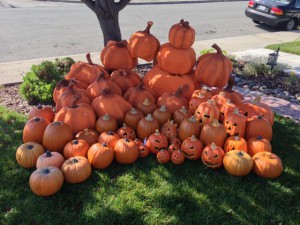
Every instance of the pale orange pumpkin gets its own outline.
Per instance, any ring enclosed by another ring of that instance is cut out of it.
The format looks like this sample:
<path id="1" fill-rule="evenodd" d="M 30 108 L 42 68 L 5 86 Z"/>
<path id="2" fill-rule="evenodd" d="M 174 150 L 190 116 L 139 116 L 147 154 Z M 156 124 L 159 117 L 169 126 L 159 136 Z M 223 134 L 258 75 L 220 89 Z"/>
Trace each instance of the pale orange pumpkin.
<path id="1" fill-rule="evenodd" d="M 199 137 L 202 126 L 196 119 L 194 116 L 189 117 L 191 118 L 187 118 L 183 120 L 179 127 L 178 132 L 178 137 L 179 137 L 181 141 L 183 141 L 187 138 L 193 136 L 191 135 L 195 135 L 195 137 Z"/>
<path id="2" fill-rule="evenodd" d="M 205 123 L 202 128 L 200 135 L 200 139 L 204 146 L 211 144 L 213 142 L 218 146 L 223 146 L 227 137 L 226 129 L 224 125 L 219 123 L 217 119 L 214 119 L 213 122 L 209 123 Z"/>
<path id="3" fill-rule="evenodd" d="M 237 136 L 231 136 L 227 138 L 224 145 L 224 149 L 225 153 L 232 150 L 238 150 L 243 151 L 248 153 L 248 149 L 246 140 L 244 138 Z"/>

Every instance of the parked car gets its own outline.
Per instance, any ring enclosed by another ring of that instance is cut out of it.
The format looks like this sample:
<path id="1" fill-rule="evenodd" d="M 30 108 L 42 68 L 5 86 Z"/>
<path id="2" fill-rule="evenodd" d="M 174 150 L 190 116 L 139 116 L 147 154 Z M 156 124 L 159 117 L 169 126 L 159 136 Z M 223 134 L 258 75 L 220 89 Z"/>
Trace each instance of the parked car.
<path id="1" fill-rule="evenodd" d="M 274 26 L 278 26 L 282 27 L 287 30 L 291 30 L 296 29 L 299 24 L 300 26 L 300 0 L 251 0 L 248 2 L 248 6 L 245 11 L 246 16 L 250 17 L 255 24 L 263 23 Z"/>

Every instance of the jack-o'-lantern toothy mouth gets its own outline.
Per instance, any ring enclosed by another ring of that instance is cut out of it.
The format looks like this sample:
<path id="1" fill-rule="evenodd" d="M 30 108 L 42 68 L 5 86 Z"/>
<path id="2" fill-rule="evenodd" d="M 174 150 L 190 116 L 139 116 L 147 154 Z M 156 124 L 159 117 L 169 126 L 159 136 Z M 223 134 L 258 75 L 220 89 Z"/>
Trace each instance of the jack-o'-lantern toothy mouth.
<path id="1" fill-rule="evenodd" d="M 215 168 L 220 166 L 220 163 L 212 163 L 206 162 L 202 159 L 203 164 L 211 168 Z"/>

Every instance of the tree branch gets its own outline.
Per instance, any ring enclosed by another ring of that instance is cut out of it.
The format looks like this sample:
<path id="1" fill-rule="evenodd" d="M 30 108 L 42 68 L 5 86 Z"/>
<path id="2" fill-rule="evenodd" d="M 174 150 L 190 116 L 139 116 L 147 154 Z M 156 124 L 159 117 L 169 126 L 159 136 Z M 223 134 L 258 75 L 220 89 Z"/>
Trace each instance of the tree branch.
<path id="1" fill-rule="evenodd" d="M 92 0 L 81 0 L 84 4 L 94 12 L 95 12 L 95 2 Z"/>
<path id="2" fill-rule="evenodd" d="M 116 3 L 117 9 L 119 11 L 120 11 L 127 6 L 130 1 L 131 0 L 120 0 L 120 1 Z"/>

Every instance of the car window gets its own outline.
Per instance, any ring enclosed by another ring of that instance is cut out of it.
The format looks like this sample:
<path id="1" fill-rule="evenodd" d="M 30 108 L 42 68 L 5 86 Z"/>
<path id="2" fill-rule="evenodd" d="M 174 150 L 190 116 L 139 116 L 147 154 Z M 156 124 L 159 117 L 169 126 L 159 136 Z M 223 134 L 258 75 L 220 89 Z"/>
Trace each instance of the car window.
<path id="1" fill-rule="evenodd" d="M 282 4 L 286 5 L 292 2 L 294 0 L 271 0 L 271 2 L 281 3 Z"/>

